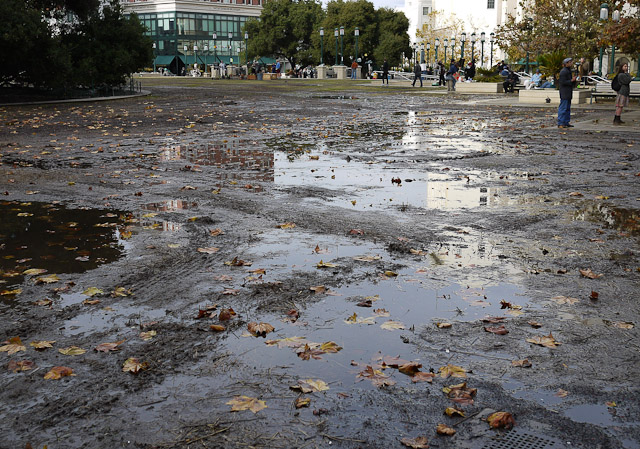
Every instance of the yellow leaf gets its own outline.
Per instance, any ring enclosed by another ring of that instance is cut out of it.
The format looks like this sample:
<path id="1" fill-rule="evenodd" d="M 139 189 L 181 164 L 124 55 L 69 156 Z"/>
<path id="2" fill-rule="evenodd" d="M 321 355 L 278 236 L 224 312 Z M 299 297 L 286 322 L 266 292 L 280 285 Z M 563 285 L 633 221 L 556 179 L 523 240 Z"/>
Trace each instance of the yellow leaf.
<path id="1" fill-rule="evenodd" d="M 80 355 L 86 353 L 86 350 L 76 346 L 70 346 L 70 347 L 58 349 L 61 354 L 73 356 Z"/>
<path id="2" fill-rule="evenodd" d="M 334 342 L 330 341 L 324 343 L 320 345 L 319 349 L 327 353 L 335 353 L 341 350 L 343 348 L 339 346 Z"/>
<path id="3" fill-rule="evenodd" d="M 60 280 L 58 276 L 54 274 L 51 275 L 37 278 L 35 283 L 44 283 L 48 284 L 57 282 Z"/>
<path id="4" fill-rule="evenodd" d="M 45 374 L 44 379 L 53 380 L 57 380 L 63 377 L 70 376 L 75 376 L 72 369 L 68 367 L 60 366 L 55 366 L 50 371 Z"/>
<path id="5" fill-rule="evenodd" d="M 246 396 L 238 396 L 231 400 L 226 403 L 228 405 L 232 405 L 232 411 L 251 410 L 254 414 L 267 407 L 266 402 L 258 399 Z"/>
<path id="6" fill-rule="evenodd" d="M 0 347 L 0 352 L 6 352 L 10 355 L 17 353 L 17 352 L 26 351 L 26 347 L 22 343 L 20 337 L 13 337 L 4 343 L 8 343 L 8 344 Z"/>
<path id="7" fill-rule="evenodd" d="M 278 225 L 275 227 L 282 229 L 289 229 L 294 228 L 296 227 L 295 223 L 291 222 L 286 222 L 286 223 Z"/>
<path id="8" fill-rule="evenodd" d="M 198 250 L 197 251 L 201 253 L 212 254 L 217 253 L 219 250 L 219 248 L 215 247 L 208 247 L 204 248 L 200 247 L 196 249 Z"/>
<path id="9" fill-rule="evenodd" d="M 436 430 L 437 434 L 442 435 L 451 436 L 455 434 L 456 430 L 443 424 L 438 424 L 436 428 Z"/>
<path id="10" fill-rule="evenodd" d="M 302 387 L 304 392 L 304 387 L 311 390 L 305 392 L 315 392 L 326 391 L 330 389 L 328 385 L 323 381 L 319 379 L 313 380 L 315 379 L 308 379 L 304 380 L 301 380 L 299 384 Z"/>
<path id="11" fill-rule="evenodd" d="M 440 368 L 439 371 L 442 378 L 454 377 L 457 378 L 466 378 L 466 371 L 464 368 L 457 366 L 449 364 Z"/>
<path id="12" fill-rule="evenodd" d="M 515 421 L 513 417 L 510 413 L 506 412 L 496 412 L 488 416 L 487 420 L 491 428 L 505 428 L 510 429 L 515 425 Z"/>
<path id="13" fill-rule="evenodd" d="M 4 290 L 0 291 L 0 296 L 13 296 L 21 293 L 22 291 L 22 289 L 16 288 L 17 289 L 9 290 Z"/>
<path id="14" fill-rule="evenodd" d="M 85 291 L 84 290 L 82 294 L 87 296 L 92 297 L 99 294 L 103 294 L 104 293 L 103 290 L 100 289 L 96 287 L 89 287 Z"/>
<path id="15" fill-rule="evenodd" d="M 155 330 L 151 330 L 146 332 L 141 332 L 139 335 L 142 340 L 147 341 L 151 340 L 153 337 L 157 335 L 157 332 Z"/>
<path id="16" fill-rule="evenodd" d="M 33 268 L 35 269 L 28 269 L 23 272 L 24 275 L 37 275 L 42 274 L 47 272 L 47 270 L 45 269 L 37 269 Z"/>
<path id="17" fill-rule="evenodd" d="M 148 362 L 141 362 L 136 358 L 128 358 L 124 363 L 122 368 L 123 372 L 130 372 L 133 374 L 137 374 L 139 371 L 148 369 Z"/>
<path id="18" fill-rule="evenodd" d="M 40 350 L 52 347 L 53 343 L 57 342 L 55 341 L 46 341 L 42 340 L 44 341 L 34 341 L 30 342 L 30 346 L 34 347 L 35 349 Z"/>
<path id="19" fill-rule="evenodd" d="M 379 326 L 383 329 L 388 330 L 398 330 L 405 329 L 405 327 L 403 323 L 399 321 L 390 320 Z"/>
<path id="20" fill-rule="evenodd" d="M 275 328 L 271 325 L 267 323 L 262 323 L 250 322 L 247 327 L 250 333 L 255 336 L 260 336 L 264 337 L 267 334 L 273 331 Z"/>
<path id="21" fill-rule="evenodd" d="M 110 294 L 114 297 L 126 297 L 132 295 L 133 293 L 131 289 L 126 289 L 123 287 L 118 287 Z"/>
<path id="22" fill-rule="evenodd" d="M 399 275 L 395 272 L 388 270 L 384 272 L 384 275 L 388 277 L 395 277 Z"/>
<path id="23" fill-rule="evenodd" d="M 317 265 L 318 268 L 328 268 L 337 267 L 337 265 L 332 263 L 326 263 L 321 260 Z"/>
<path id="24" fill-rule="evenodd" d="M 444 413 L 451 417 L 456 416 L 464 417 L 465 415 L 463 411 L 456 409 L 453 407 L 447 407 Z"/>
<path id="25" fill-rule="evenodd" d="M 310 398 L 297 398 L 295 402 L 295 407 L 298 408 L 307 407 L 309 406 L 311 401 Z"/>
<path id="26" fill-rule="evenodd" d="M 526 339 L 526 341 L 534 344 L 546 347 L 553 348 L 561 344 L 555 340 L 551 333 L 547 336 L 538 336 L 531 338 Z"/>

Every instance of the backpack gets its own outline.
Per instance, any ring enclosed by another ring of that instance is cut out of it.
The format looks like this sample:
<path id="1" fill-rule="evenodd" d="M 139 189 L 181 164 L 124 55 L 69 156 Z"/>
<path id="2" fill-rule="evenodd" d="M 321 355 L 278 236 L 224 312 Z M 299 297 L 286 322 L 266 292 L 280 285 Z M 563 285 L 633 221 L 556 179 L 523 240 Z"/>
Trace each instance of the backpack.
<path id="1" fill-rule="evenodd" d="M 618 80 L 618 75 L 616 75 L 613 79 L 611 83 L 611 87 L 614 91 L 618 92 L 620 90 L 621 86 L 621 85 Z"/>

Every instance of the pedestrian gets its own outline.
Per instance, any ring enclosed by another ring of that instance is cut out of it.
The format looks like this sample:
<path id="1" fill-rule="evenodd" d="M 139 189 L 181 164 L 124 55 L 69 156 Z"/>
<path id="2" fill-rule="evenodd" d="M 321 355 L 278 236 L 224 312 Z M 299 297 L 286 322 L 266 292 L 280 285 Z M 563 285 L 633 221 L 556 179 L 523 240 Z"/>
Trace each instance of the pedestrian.
<path id="1" fill-rule="evenodd" d="M 414 66 L 414 79 L 411 87 L 415 87 L 416 81 L 420 79 L 420 87 L 423 87 L 422 74 L 422 70 L 420 62 L 416 62 Z"/>
<path id="2" fill-rule="evenodd" d="M 388 80 L 389 74 L 389 66 L 386 58 L 385 58 L 383 63 L 382 70 L 382 82 L 384 86 L 385 80 L 386 80 L 387 85 L 389 84 Z"/>
<path id="3" fill-rule="evenodd" d="M 444 65 L 442 61 L 438 61 L 438 65 L 439 75 L 438 73 L 439 79 L 439 86 L 444 86 L 445 84 L 445 77 L 446 71 Z"/>
<path id="4" fill-rule="evenodd" d="M 628 63 L 624 63 L 618 67 L 617 73 L 614 79 L 617 78 L 620 88 L 618 91 L 616 99 L 616 107 L 614 121 L 614 125 L 620 125 L 624 124 L 620 117 L 624 107 L 629 105 L 630 88 L 631 76 L 628 72 Z"/>
<path id="5" fill-rule="evenodd" d="M 574 82 L 576 81 L 576 77 L 572 72 L 571 67 L 574 60 L 570 57 L 563 59 L 563 67 L 560 72 L 558 82 L 559 86 L 560 104 L 558 108 L 558 120 L 557 118 L 558 128 L 569 128 L 574 126 L 570 124 L 570 113 Z"/>
<path id="6" fill-rule="evenodd" d="M 220 71 L 220 75 L 222 79 L 226 78 L 226 64 L 223 62 L 221 62 L 219 66 Z"/>
<path id="7" fill-rule="evenodd" d="M 589 62 L 583 57 L 580 58 L 580 63 L 578 68 L 578 72 L 580 80 L 580 83 L 584 86 L 588 85 L 587 84 L 587 77 L 589 73 Z"/>
<path id="8" fill-rule="evenodd" d="M 467 80 L 471 80 L 475 77 L 476 73 L 476 63 L 475 59 L 472 59 L 468 66 L 466 72 L 465 70 L 465 75 Z"/>
<path id="9" fill-rule="evenodd" d="M 451 82 L 451 86 L 447 83 L 448 89 L 448 91 L 455 91 L 456 81 L 457 83 L 456 75 L 458 71 L 458 68 L 456 64 L 454 59 L 451 59 L 450 64 L 449 70 L 447 71 L 445 79 L 449 82 Z"/>
<path id="10" fill-rule="evenodd" d="M 354 59 L 351 65 L 351 78 L 352 80 L 356 80 L 357 79 L 358 63 L 355 59 Z"/>

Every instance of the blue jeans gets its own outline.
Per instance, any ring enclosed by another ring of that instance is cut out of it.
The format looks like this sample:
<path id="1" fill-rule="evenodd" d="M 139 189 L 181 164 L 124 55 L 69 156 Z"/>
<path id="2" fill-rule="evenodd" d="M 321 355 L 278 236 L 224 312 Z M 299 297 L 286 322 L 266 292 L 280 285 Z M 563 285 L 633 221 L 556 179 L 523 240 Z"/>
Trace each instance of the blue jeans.
<path id="1" fill-rule="evenodd" d="M 356 70 L 358 69 L 352 69 L 351 75 L 351 79 L 354 80 L 356 80 L 357 73 Z"/>
<path id="2" fill-rule="evenodd" d="M 563 125 L 568 125 L 570 121 L 570 117 L 571 99 L 561 99 L 558 109 L 558 118 L 557 120 L 558 126 Z"/>

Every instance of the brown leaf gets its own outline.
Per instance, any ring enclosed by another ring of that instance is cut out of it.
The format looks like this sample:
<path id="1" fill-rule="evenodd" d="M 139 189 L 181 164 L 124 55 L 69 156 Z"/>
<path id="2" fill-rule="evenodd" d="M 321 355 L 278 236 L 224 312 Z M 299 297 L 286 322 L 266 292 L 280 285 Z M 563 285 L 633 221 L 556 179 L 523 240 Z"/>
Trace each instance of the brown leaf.
<path id="1" fill-rule="evenodd" d="M 473 405 L 473 399 L 477 393 L 477 389 L 473 388 L 467 388 L 466 382 L 463 383 L 449 386 L 443 388 L 443 392 L 447 395 L 448 398 L 457 403 L 468 405 Z"/>
<path id="2" fill-rule="evenodd" d="M 221 309 L 221 310 L 218 317 L 220 321 L 225 321 L 229 320 L 234 316 L 236 315 L 235 311 L 231 308 L 227 308 L 229 309 Z"/>
<path id="3" fill-rule="evenodd" d="M 491 428 L 502 428 L 511 429 L 515 425 L 515 421 L 513 417 L 510 413 L 506 412 L 496 412 L 488 416 L 487 420 Z"/>
<path id="4" fill-rule="evenodd" d="M 321 359 L 321 355 L 325 353 L 325 352 L 319 349 L 313 348 L 308 344 L 305 344 L 305 346 L 297 349 L 296 352 L 299 357 L 304 360 L 309 360 L 312 358 L 319 360 Z"/>
<path id="5" fill-rule="evenodd" d="M 512 366 L 517 367 L 529 368 L 532 366 L 531 362 L 527 359 L 521 359 L 523 360 L 518 360 L 512 361 Z"/>
<path id="6" fill-rule="evenodd" d="M 363 235 L 366 233 L 362 230 L 358 229 L 351 229 L 349 232 L 350 235 Z"/>
<path id="7" fill-rule="evenodd" d="M 214 325 L 210 325 L 210 329 L 213 331 L 217 332 L 221 332 L 226 330 L 225 326 L 217 324 L 212 324 Z"/>
<path id="8" fill-rule="evenodd" d="M 504 322 L 507 318 L 505 317 L 486 317 L 481 321 L 492 324 L 496 324 Z"/>
<path id="9" fill-rule="evenodd" d="M 239 293 L 239 289 L 226 288 L 220 293 L 223 295 L 236 295 Z"/>
<path id="10" fill-rule="evenodd" d="M 266 337 L 266 334 L 272 332 L 275 328 L 271 325 L 267 323 L 262 323 L 250 322 L 247 327 L 248 330 L 252 335 L 257 336 Z"/>
<path id="11" fill-rule="evenodd" d="M 493 333 L 499 335 L 504 335 L 508 334 L 509 331 L 503 325 L 496 327 L 484 327 L 485 332 Z"/>
<path id="12" fill-rule="evenodd" d="M 356 306 L 361 307 L 372 307 L 372 300 L 368 299 L 363 301 L 362 301 L 356 304 Z"/>
<path id="13" fill-rule="evenodd" d="M 374 369 L 370 366 L 367 366 L 364 371 L 360 372 L 357 376 L 357 378 L 365 378 L 371 381 L 375 386 L 379 387 L 386 386 L 390 386 L 395 384 L 395 381 L 389 380 L 389 376 L 383 373 L 382 371 Z"/>
<path id="14" fill-rule="evenodd" d="M 449 436 L 453 436 L 456 432 L 456 430 L 443 424 L 438 424 L 436 428 L 436 430 L 437 434 L 442 435 Z"/>
<path id="15" fill-rule="evenodd" d="M 582 276 L 592 279 L 595 279 L 603 276 L 602 274 L 598 274 L 594 273 L 591 269 L 580 269 L 579 271 Z"/>
<path id="16" fill-rule="evenodd" d="M 553 348 L 561 344 L 555 340 L 551 333 L 547 336 L 538 336 L 531 338 L 526 339 L 526 341 L 534 344 L 546 347 Z"/>
<path id="17" fill-rule="evenodd" d="M 249 410 L 254 413 L 254 414 L 267 407 L 266 402 L 262 400 L 255 398 L 244 396 L 236 396 L 235 398 L 227 402 L 228 405 L 232 405 L 232 411 L 236 411 Z"/>
<path id="18" fill-rule="evenodd" d="M 310 398 L 304 398 L 300 397 L 296 399 L 295 403 L 295 407 L 298 409 L 303 407 L 307 407 L 309 406 L 311 401 Z"/>
<path id="19" fill-rule="evenodd" d="M 464 368 L 457 366 L 449 364 L 440 368 L 439 371 L 442 378 L 454 377 L 455 378 L 466 378 L 466 371 Z"/>
<path id="20" fill-rule="evenodd" d="M 35 368 L 36 366 L 34 362 L 27 360 L 17 361 L 11 360 L 8 365 L 8 370 L 13 372 L 15 373 L 25 371 L 27 371 Z"/>
<path id="21" fill-rule="evenodd" d="M 130 372 L 133 374 L 138 374 L 142 370 L 148 369 L 148 362 L 141 362 L 136 358 L 128 358 L 123 365 L 122 372 Z"/>
<path id="22" fill-rule="evenodd" d="M 216 229 L 209 230 L 209 235 L 212 236 L 216 236 L 224 234 L 224 230 L 223 232 L 220 228 L 216 228 Z"/>
<path id="23" fill-rule="evenodd" d="M 427 437 L 422 436 L 411 439 L 409 438 L 402 438 L 401 440 L 402 444 L 408 447 L 415 449 L 422 449 L 429 448 L 428 441 Z"/>
<path id="24" fill-rule="evenodd" d="M 204 248 L 200 247 L 196 249 L 198 252 L 208 254 L 213 254 L 218 252 L 220 248 L 216 247 L 206 247 Z"/>
<path id="25" fill-rule="evenodd" d="M 415 362 L 411 362 L 402 365 L 398 367 L 399 372 L 411 376 L 413 376 L 418 373 L 420 369 L 422 366 L 422 364 Z"/>
<path id="26" fill-rule="evenodd" d="M 428 372 L 417 372 L 412 378 L 412 382 L 416 383 L 419 382 L 427 382 L 432 383 L 433 379 L 436 375 L 436 374 Z"/>
<path id="27" fill-rule="evenodd" d="M 61 354 L 73 356 L 80 355 L 86 353 L 86 350 L 82 348 L 75 346 L 69 346 L 71 347 L 62 348 L 58 350 Z"/>
<path id="28" fill-rule="evenodd" d="M 109 343 L 104 343 L 100 344 L 94 348 L 94 350 L 100 352 L 104 352 L 106 353 L 112 351 L 116 351 L 120 349 L 119 346 L 127 340 L 120 340 L 120 341 Z"/>
<path id="29" fill-rule="evenodd" d="M 451 328 L 452 326 L 452 324 L 447 322 L 437 322 L 436 325 L 438 328 L 443 329 Z"/>
<path id="30" fill-rule="evenodd" d="M 70 376 L 75 376 L 72 368 L 61 366 L 52 367 L 51 370 L 45 374 L 44 379 L 53 380 L 57 380 L 63 377 Z"/>
<path id="31" fill-rule="evenodd" d="M 324 293 L 326 289 L 324 285 L 323 287 L 322 285 L 320 286 L 314 286 L 310 287 L 310 290 L 317 294 L 320 293 Z"/>
<path id="32" fill-rule="evenodd" d="M 539 328 L 543 326 L 541 323 L 532 320 L 528 322 L 529 325 L 535 328 Z"/>
<path id="33" fill-rule="evenodd" d="M 453 407 L 447 407 L 444 412 L 444 413 L 450 417 L 456 416 L 465 417 L 465 416 L 464 412 Z"/>
<path id="34" fill-rule="evenodd" d="M 18 352 L 26 351 L 26 347 L 22 343 L 20 337 L 13 337 L 6 341 L 7 344 L 3 346 L 0 346 L 0 352 L 7 352 L 9 356 Z"/>
<path id="35" fill-rule="evenodd" d="M 595 300 L 597 300 L 599 297 L 599 293 L 595 291 L 591 291 L 590 298 L 590 299 Z"/>

